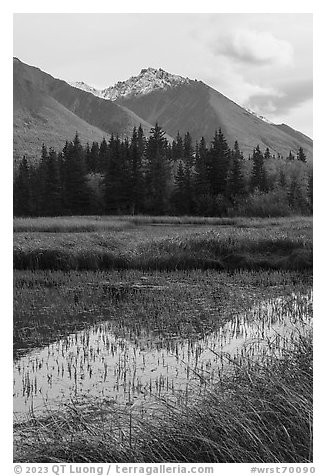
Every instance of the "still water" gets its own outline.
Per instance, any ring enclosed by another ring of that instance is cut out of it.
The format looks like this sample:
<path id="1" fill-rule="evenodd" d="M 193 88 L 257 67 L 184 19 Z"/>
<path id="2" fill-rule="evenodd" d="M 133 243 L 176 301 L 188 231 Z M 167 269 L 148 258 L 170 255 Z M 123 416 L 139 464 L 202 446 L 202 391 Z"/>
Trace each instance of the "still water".
<path id="1" fill-rule="evenodd" d="M 241 314 L 235 315 L 222 325 L 218 325 L 214 331 L 195 336 L 185 338 L 179 335 L 163 335 L 158 332 L 143 329 L 135 334 L 128 326 L 118 331 L 113 322 L 104 322 L 59 340 L 42 349 L 35 349 L 14 362 L 13 374 L 14 421 L 22 421 L 32 415 L 40 416 L 50 409 L 56 409 L 74 399 L 80 402 L 90 397 L 104 400 L 113 405 L 140 405 L 158 398 L 184 398 L 196 382 L 196 389 L 204 389 L 208 383 L 217 381 L 221 372 L 229 368 L 232 360 L 241 365 L 241 358 L 263 358 L 271 354 L 279 355 L 292 344 L 304 327 L 311 327 L 312 313 L 312 294 L 306 295 L 291 294 L 292 296 L 282 297 L 261 303 Z"/>

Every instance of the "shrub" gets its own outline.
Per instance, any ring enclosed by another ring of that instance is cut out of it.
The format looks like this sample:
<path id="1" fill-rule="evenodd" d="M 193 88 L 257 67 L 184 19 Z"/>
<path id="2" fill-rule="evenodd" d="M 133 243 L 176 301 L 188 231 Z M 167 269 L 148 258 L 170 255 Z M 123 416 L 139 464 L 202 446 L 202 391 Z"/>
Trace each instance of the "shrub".
<path id="1" fill-rule="evenodd" d="M 257 190 L 248 196 L 243 202 L 238 204 L 237 209 L 237 214 L 247 216 L 270 217 L 274 217 L 287 216 L 291 215 L 293 211 L 288 203 L 286 191 L 275 189 L 268 192 L 262 192 Z"/>

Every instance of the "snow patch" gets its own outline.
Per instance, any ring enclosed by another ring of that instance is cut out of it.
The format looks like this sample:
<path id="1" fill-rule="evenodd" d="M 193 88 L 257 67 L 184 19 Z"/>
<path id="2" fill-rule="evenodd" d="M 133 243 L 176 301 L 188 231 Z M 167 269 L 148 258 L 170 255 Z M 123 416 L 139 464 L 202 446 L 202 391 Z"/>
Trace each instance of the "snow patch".
<path id="1" fill-rule="evenodd" d="M 274 123 L 265 117 L 261 115 L 260 115 L 254 111 L 247 107 L 242 106 L 243 108 L 244 109 L 251 114 L 256 117 L 269 124 L 271 124 L 273 125 Z"/>

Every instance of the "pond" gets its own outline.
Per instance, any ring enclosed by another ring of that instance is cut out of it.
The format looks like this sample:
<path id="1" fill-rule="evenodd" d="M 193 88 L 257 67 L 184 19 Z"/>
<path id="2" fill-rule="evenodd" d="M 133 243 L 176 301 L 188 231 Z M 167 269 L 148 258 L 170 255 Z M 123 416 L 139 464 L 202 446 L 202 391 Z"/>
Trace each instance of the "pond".
<path id="1" fill-rule="evenodd" d="M 312 325 L 312 293 L 306 295 L 296 294 L 259 303 L 254 307 L 232 316 L 222 326 L 217 318 L 216 329 L 196 336 L 167 335 L 160 332 L 142 329 L 136 333 L 127 324 L 123 329 L 113 322 L 103 322 L 57 341 L 42 349 L 35 349 L 14 362 L 13 375 L 14 421 L 18 422 L 33 416 L 41 416 L 49 410 L 57 409 L 73 400 L 82 401 L 88 398 L 99 398 L 113 405 L 126 406 L 142 406 L 157 400 L 169 398 L 177 400 L 187 399 L 195 387 L 197 392 L 204 392 L 207 384 L 218 381 L 221 371 L 227 371 L 233 361 L 240 365 L 242 359 L 253 358 L 263 359 L 269 355 L 280 355 L 293 344 L 300 331 Z"/>

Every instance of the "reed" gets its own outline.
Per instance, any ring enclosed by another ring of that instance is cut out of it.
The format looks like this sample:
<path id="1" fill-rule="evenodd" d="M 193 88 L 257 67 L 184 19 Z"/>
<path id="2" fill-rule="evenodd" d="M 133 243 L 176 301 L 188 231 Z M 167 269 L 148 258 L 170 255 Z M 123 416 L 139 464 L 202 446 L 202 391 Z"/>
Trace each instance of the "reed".
<path id="1" fill-rule="evenodd" d="M 32 402 L 28 422 L 15 423 L 15 460 L 22 462 L 245 462 L 304 463 L 312 461 L 312 342 L 311 315 L 312 223 L 310 218 L 268 219 L 213 219 L 185 217 L 77 217 L 70 222 L 61 218 L 30 221 L 16 221 L 14 239 L 14 358 L 23 357 L 18 361 L 15 384 L 20 384 L 24 399 Z M 72 390 L 70 403 L 57 410 L 50 409 L 40 417 L 34 403 L 47 386 L 54 392 L 56 379 L 64 379 Z M 86 399 L 77 398 L 83 384 L 89 378 L 96 393 Z M 227 347 L 239 335 L 251 342 L 232 352 Z M 135 396 L 146 396 L 147 405 L 134 403 Z M 27 350 L 40 346 L 37 358 L 31 357 Z M 281 330 L 288 321 L 292 326 L 285 336 Z M 105 392 L 112 387 L 112 397 Z"/>
<path id="2" fill-rule="evenodd" d="M 151 463 L 162 462 L 263 463 L 307 463 L 312 461 L 312 339 L 311 330 L 307 330 L 294 340 L 281 357 L 272 356 L 266 361 L 254 360 L 251 355 L 242 355 L 240 366 L 236 361 L 227 367 L 228 371 L 221 372 L 219 383 L 208 387 L 203 396 L 196 396 L 196 405 L 190 405 L 188 401 L 177 404 L 160 399 L 160 406 L 155 409 L 155 418 L 147 418 L 133 410 L 109 409 L 94 404 L 90 417 L 79 405 L 70 404 L 65 414 L 59 413 L 51 415 L 42 420 L 35 419 L 26 426 L 20 425 L 21 442 L 15 460 L 22 462 L 140 462 Z"/>
<path id="3" fill-rule="evenodd" d="M 166 336 L 173 335 L 187 336 L 211 329 L 223 319 L 248 308 L 257 300 L 272 298 L 280 293 L 303 292 L 311 285 L 312 277 L 301 273 L 290 273 L 283 271 L 237 271 L 231 274 L 209 270 L 186 270 L 169 272 L 153 271 L 121 270 L 108 272 L 102 271 L 68 271 L 16 271 L 14 275 L 14 351 L 22 353 L 33 347 L 45 345 L 67 335 L 99 322 L 108 320 L 118 323 L 122 329 L 127 324 L 133 333 L 139 333 L 141 329 L 149 330 L 160 329 Z"/>
<path id="4" fill-rule="evenodd" d="M 136 269 L 145 270 L 209 269 L 223 270 L 248 269 L 269 269 L 312 270 L 312 222 L 307 218 L 286 221 L 282 220 L 238 221 L 236 225 L 230 224 L 222 226 L 209 225 L 209 220 L 203 225 L 176 224 L 157 227 L 147 224 L 143 226 L 135 226 L 131 229 L 121 228 L 117 219 L 113 228 L 88 233 L 81 227 L 78 232 L 71 232 L 71 228 L 65 228 L 65 232 L 43 232 L 37 221 L 33 232 L 14 232 L 14 269 L 88 270 Z M 105 220 L 99 220 L 100 226 L 106 226 Z M 73 222 L 68 226 L 74 226 Z"/>

